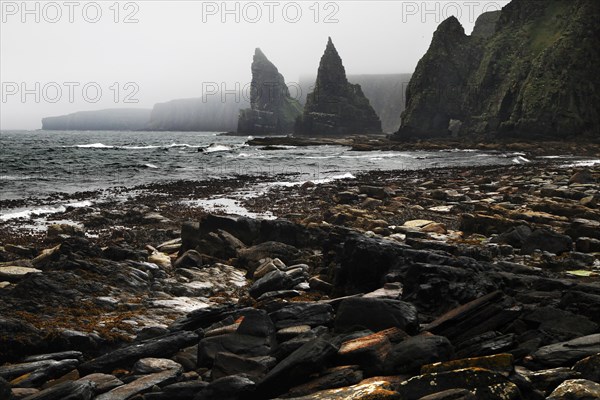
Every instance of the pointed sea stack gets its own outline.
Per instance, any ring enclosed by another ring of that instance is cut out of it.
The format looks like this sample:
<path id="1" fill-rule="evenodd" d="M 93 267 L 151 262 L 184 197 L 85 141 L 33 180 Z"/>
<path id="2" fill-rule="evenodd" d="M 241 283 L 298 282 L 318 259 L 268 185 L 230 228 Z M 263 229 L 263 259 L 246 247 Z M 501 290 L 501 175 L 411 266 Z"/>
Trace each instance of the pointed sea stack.
<path id="1" fill-rule="evenodd" d="M 278 71 L 274 64 L 270 62 L 260 49 L 256 48 L 252 64 L 251 103 L 251 108 L 240 111 L 238 122 L 238 133 L 258 135 L 271 134 L 283 134 L 292 132 L 296 118 L 302 114 L 302 108 L 299 102 L 291 97 L 283 76 Z"/>
<path id="2" fill-rule="evenodd" d="M 295 134 L 311 136 L 341 136 L 355 134 L 374 134 L 382 132 L 380 120 L 362 91 L 360 85 L 353 85 L 348 82 L 342 61 L 330 38 L 329 38 L 325 52 L 321 59 L 314 91 L 308 94 L 303 116 L 296 122 Z"/>

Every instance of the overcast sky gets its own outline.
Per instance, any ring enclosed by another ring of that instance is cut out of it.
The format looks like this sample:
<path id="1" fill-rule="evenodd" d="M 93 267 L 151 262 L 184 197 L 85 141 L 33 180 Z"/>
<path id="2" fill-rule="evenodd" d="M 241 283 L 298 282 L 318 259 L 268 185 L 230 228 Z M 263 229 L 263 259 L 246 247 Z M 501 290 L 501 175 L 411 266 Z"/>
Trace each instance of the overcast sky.
<path id="1" fill-rule="evenodd" d="M 255 48 L 259 46 L 289 82 L 297 82 L 301 75 L 315 74 L 329 35 L 342 58 L 348 74 L 410 73 L 428 48 L 437 25 L 450 15 L 456 15 L 470 35 L 476 18 L 483 12 L 497 10 L 509 2 L 504 0 L 490 1 L 296 1 L 219 2 L 201 1 L 85 1 L 27 2 L 25 10 L 22 2 L 1 0 L 2 19 L 0 30 L 0 79 L 2 86 L 0 129 L 40 129 L 42 117 L 65 114 L 77 111 L 125 107 L 150 108 L 156 103 L 178 98 L 201 97 L 203 87 L 221 86 L 227 90 L 234 90 L 237 82 L 242 87 L 251 81 L 250 65 Z"/>

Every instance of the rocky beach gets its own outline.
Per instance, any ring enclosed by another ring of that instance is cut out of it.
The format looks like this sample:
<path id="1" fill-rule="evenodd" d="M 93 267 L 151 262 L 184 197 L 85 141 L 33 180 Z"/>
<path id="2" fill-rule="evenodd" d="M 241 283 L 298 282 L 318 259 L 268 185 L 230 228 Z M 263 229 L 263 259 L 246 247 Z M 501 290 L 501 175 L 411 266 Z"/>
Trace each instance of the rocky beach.
<path id="1" fill-rule="evenodd" d="M 4 70 L 0 149 L 0 400 L 600 400 L 600 73 L 600 2 L 593 0 L 511 0 L 502 5 L 473 2 L 316 2 L 302 11 L 305 2 L 290 2 L 261 25 L 261 4 L 251 2 L 173 2 L 144 2 L 142 11 L 136 1 L 110 5 L 101 24 L 102 8 L 95 1 L 97 19 L 78 23 L 60 24 L 61 5 L 51 2 L 33 10 L 14 2 L 4 2 L 2 56 Z M 60 104 L 61 84 L 69 87 L 69 104 Z M 48 7 L 58 10 L 58 19 L 48 21 Z M 72 99 L 79 85 L 85 101 Z M 284 12 L 294 5 L 297 21 Z M 101 101 L 102 79 L 110 82 Z M 145 108 L 115 107 L 120 102 Z M 33 26 L 26 18 L 40 12 Z"/>
<path id="2" fill-rule="evenodd" d="M 254 196 L 233 196 L 253 183 L 253 178 L 149 185 L 128 190 L 132 197 L 71 209 L 52 217 L 77 224 L 50 225 L 45 231 L 27 231 L 27 220 L 3 221 L 1 243 L 0 335 L 2 354 L 0 394 L 8 399 L 546 399 L 592 399 L 600 396 L 600 167 L 595 163 L 566 163 L 548 157 L 527 165 L 433 169 L 421 171 L 369 171 L 344 180 L 270 187 Z M 186 198 L 230 197 L 251 218 L 203 209 Z M 72 200 L 84 201 L 87 194 L 79 193 Z"/>

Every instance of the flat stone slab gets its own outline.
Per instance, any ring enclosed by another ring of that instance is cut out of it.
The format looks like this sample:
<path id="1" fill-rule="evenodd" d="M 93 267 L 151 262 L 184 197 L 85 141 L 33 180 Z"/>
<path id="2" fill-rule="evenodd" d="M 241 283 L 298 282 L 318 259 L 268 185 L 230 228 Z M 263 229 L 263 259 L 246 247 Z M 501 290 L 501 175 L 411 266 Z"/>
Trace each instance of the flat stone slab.
<path id="1" fill-rule="evenodd" d="M 180 372 L 177 368 L 148 375 L 138 379 L 128 384 L 116 388 L 95 398 L 95 400 L 125 400 L 139 393 L 141 393 L 151 388 L 155 385 L 159 385 L 169 380 L 176 378 Z"/>
<path id="2" fill-rule="evenodd" d="M 17 266 L 7 266 L 3 267 L 0 267 L 0 281 L 4 281 L 13 282 L 20 280 L 26 275 L 32 273 L 42 273 L 42 271 L 38 269 L 34 268 L 23 267 Z"/>

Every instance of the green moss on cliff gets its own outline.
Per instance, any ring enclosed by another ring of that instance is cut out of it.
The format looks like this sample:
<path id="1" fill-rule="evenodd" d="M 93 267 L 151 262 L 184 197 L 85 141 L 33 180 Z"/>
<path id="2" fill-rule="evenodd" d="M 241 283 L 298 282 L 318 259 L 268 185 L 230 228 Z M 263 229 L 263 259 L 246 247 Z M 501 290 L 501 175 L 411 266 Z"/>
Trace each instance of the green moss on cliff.
<path id="1" fill-rule="evenodd" d="M 460 32 L 458 22 L 453 17 L 441 24 L 427 53 L 420 62 L 409 86 L 407 104 L 399 136 L 404 137 L 444 136 L 449 134 L 448 125 L 451 119 L 462 121 L 460 134 L 480 134 L 555 137 L 589 133 L 600 136 L 600 83 L 597 71 L 600 67 L 600 55 L 597 40 L 600 35 L 600 2 L 589 0 L 554 0 L 542 1 L 514 0 L 500 12 L 495 26 L 496 32 L 488 36 L 479 34 L 469 37 Z M 489 27 L 475 31 L 490 32 Z M 492 16 L 481 20 L 493 21 Z"/>

